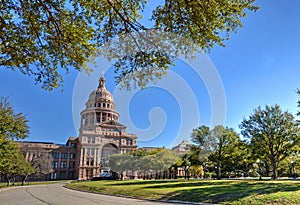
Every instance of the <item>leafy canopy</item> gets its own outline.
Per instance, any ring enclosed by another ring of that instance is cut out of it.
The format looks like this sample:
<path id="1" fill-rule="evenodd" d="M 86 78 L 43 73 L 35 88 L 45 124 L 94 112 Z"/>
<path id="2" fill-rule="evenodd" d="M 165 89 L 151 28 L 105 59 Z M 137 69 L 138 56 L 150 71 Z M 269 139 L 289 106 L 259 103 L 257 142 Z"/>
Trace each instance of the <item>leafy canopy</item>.
<path id="1" fill-rule="evenodd" d="M 208 51 L 216 44 L 224 46 L 224 41 L 229 39 L 230 34 L 242 26 L 241 18 L 245 17 L 248 11 L 255 11 L 259 8 L 253 5 L 256 0 L 213 0 L 207 1 L 165 0 L 152 11 L 152 18 L 153 26 L 147 27 L 139 23 L 148 0 L 92 0 L 88 1 L 76 0 L 51 0 L 47 1 L 39 0 L 35 1 L 27 0 L 5 0 L 0 3 L 0 67 L 12 70 L 18 70 L 26 75 L 33 76 L 36 83 L 40 83 L 44 89 L 51 90 L 63 85 L 62 73 L 72 69 L 90 71 L 86 64 L 100 53 L 112 61 L 115 67 L 116 82 L 129 89 L 131 85 L 143 87 L 148 83 L 167 74 L 168 69 L 178 55 L 190 53 L 197 49 Z M 134 48 L 132 52 L 127 52 L 111 56 L 111 52 L 126 46 L 126 44 Z M 110 44 L 113 39 L 120 39 L 121 47 L 116 47 L 116 43 Z M 151 29 L 156 34 L 149 38 L 147 32 Z M 167 38 L 160 33 L 174 34 L 178 37 L 172 36 Z M 177 37 L 187 39 L 180 41 Z M 124 36 L 128 38 L 124 43 Z"/>
<path id="2" fill-rule="evenodd" d="M 291 154 L 295 146 L 299 145 L 300 141 L 300 130 L 294 118 L 293 114 L 286 111 L 282 111 L 278 105 L 273 106 L 266 106 L 264 110 L 260 107 L 254 110 L 254 113 L 250 115 L 248 119 L 244 119 L 240 126 L 242 133 L 245 137 L 249 139 L 252 151 L 255 156 L 259 156 L 267 159 L 271 161 L 273 170 L 273 178 L 277 179 L 278 176 L 277 171 L 277 167 L 281 161 L 282 161 Z"/>
<path id="3" fill-rule="evenodd" d="M 2 137 L 8 139 L 15 139 L 13 138 L 20 139 L 24 139 L 29 133 L 29 126 L 27 125 L 28 121 L 22 113 L 15 113 L 12 107 L 9 103 L 7 98 L 1 97 L 0 100 L 0 137 Z"/>

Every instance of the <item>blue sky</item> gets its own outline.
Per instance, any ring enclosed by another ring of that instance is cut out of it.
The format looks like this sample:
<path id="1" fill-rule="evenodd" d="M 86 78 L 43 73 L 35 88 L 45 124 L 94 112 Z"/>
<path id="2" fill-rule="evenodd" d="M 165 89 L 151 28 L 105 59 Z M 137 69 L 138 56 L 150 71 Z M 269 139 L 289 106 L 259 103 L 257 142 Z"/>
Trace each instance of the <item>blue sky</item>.
<path id="1" fill-rule="evenodd" d="M 226 98 L 226 118 L 225 125 L 233 128 L 239 133 L 238 126 L 244 117 L 248 117 L 258 106 L 279 104 L 284 110 L 288 110 L 294 114 L 299 110 L 296 103 L 298 99 L 295 90 L 300 87 L 300 14 L 298 10 L 300 6 L 300 1 L 296 0 L 260 0 L 256 2 L 261 8 L 255 13 L 250 13 L 243 21 L 244 26 L 226 42 L 226 48 L 216 46 L 208 55 L 222 82 Z M 174 93 L 184 88 L 180 85 L 170 81 L 173 85 L 169 87 L 162 83 L 160 86 L 152 86 L 145 90 L 137 92 L 131 99 L 128 106 L 123 109 L 124 100 L 119 98 L 124 94 L 119 92 L 113 82 L 112 69 L 108 70 L 105 74 L 108 89 L 116 94 L 117 109 L 121 115 L 120 122 L 125 123 L 128 119 L 124 116 L 128 114 L 134 127 L 128 126 L 128 131 L 133 132 L 139 129 L 147 136 L 153 132 L 153 137 L 140 136 L 139 146 L 169 146 L 183 139 L 188 139 L 193 128 L 201 124 L 211 125 L 213 105 L 211 95 L 214 89 L 208 88 L 204 81 L 196 75 L 192 67 L 183 59 L 176 61 L 176 66 L 171 69 L 173 73 L 181 77 L 184 84 L 189 86 L 192 96 L 184 96 Z M 74 71 L 65 76 L 64 91 L 58 89 L 51 92 L 42 90 L 39 85 L 35 85 L 33 79 L 16 72 L 1 69 L 0 74 L 0 95 L 9 97 L 11 103 L 17 112 L 22 112 L 26 114 L 32 132 L 27 140 L 63 143 L 71 136 L 77 136 L 77 129 L 73 122 L 74 98 L 72 94 L 76 92 L 76 82 L 80 79 L 78 72 Z M 89 94 L 97 85 L 97 79 L 101 72 L 96 72 L 86 90 L 79 91 L 84 94 L 80 99 L 85 102 Z M 104 69 L 102 61 L 98 61 L 100 69 Z M 156 132 L 160 125 L 164 125 L 162 130 Z M 76 108 L 83 109 L 83 105 Z"/>

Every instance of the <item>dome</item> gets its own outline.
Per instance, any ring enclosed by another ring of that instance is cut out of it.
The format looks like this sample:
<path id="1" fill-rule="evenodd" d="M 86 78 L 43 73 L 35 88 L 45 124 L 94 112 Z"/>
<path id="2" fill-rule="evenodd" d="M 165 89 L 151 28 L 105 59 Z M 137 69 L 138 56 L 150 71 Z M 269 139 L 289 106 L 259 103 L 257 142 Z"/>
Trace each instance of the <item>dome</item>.
<path id="1" fill-rule="evenodd" d="M 115 110 L 115 106 L 112 94 L 105 88 L 105 79 L 103 75 L 102 75 L 99 80 L 99 84 L 97 88 L 93 91 L 91 93 L 87 102 L 86 103 L 86 107 L 81 113 L 81 128 L 84 129 L 89 129 L 94 126 L 97 126 L 102 123 L 107 122 L 112 120 L 117 122 L 119 118 L 119 113 Z"/>
<path id="2" fill-rule="evenodd" d="M 113 101 L 113 97 L 111 93 L 106 89 L 105 84 L 106 81 L 103 74 L 99 80 L 99 84 L 97 88 L 93 91 L 92 92 L 89 96 L 89 101 L 99 102 L 102 101 Z"/>

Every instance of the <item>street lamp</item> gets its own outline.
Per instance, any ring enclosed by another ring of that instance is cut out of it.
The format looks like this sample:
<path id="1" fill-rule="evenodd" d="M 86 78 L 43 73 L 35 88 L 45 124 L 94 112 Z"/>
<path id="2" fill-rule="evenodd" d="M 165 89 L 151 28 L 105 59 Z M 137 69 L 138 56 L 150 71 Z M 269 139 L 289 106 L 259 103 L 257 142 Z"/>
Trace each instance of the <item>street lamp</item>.
<path id="1" fill-rule="evenodd" d="M 256 161 L 258 165 L 258 170 L 259 168 L 258 172 L 259 176 L 259 180 L 263 179 L 262 178 L 261 173 L 260 163 L 260 159 L 256 159 L 258 160 Z"/>

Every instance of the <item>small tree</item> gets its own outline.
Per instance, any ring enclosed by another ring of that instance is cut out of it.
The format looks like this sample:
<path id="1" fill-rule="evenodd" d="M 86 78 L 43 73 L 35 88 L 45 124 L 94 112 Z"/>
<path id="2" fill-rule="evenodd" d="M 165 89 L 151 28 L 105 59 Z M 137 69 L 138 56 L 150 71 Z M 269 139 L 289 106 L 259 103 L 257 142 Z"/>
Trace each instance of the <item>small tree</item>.
<path id="1" fill-rule="evenodd" d="M 52 157 L 50 153 L 45 151 L 45 150 L 40 149 L 43 150 L 36 153 L 38 154 L 28 162 L 34 167 L 35 171 L 34 175 L 38 178 L 41 178 L 48 174 L 52 173 L 54 171 L 52 165 L 53 158 Z"/>
<path id="2" fill-rule="evenodd" d="M 260 107 L 254 110 L 254 113 L 250 115 L 248 119 L 244 119 L 241 124 L 240 127 L 244 136 L 249 139 L 252 151 L 256 156 L 260 156 L 267 159 L 271 161 L 273 175 L 273 179 L 278 179 L 278 171 L 277 169 L 280 162 L 290 155 L 294 147 L 299 144 L 300 140 L 300 130 L 295 120 L 293 115 L 287 111 L 283 112 L 278 105 L 273 106 L 266 106 L 264 110 Z"/>
<path id="3" fill-rule="evenodd" d="M 31 164 L 27 163 L 24 157 L 21 153 L 16 143 L 11 140 L 8 140 L 3 137 L 0 137 L 0 174 L 1 174 L 5 177 L 7 184 L 7 186 L 9 186 L 12 179 L 17 176 L 21 176 L 23 182 L 25 181 L 28 175 L 32 174 L 35 170 L 29 165 Z"/>
<path id="4" fill-rule="evenodd" d="M 21 185 L 23 186 L 25 182 L 29 175 L 30 175 L 36 172 L 36 170 L 29 164 L 21 153 L 20 153 L 18 158 L 17 160 L 18 168 L 17 166 L 17 171 L 16 171 L 18 175 L 19 176 L 20 176 L 22 183 Z"/>

